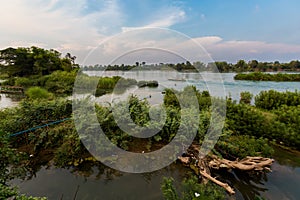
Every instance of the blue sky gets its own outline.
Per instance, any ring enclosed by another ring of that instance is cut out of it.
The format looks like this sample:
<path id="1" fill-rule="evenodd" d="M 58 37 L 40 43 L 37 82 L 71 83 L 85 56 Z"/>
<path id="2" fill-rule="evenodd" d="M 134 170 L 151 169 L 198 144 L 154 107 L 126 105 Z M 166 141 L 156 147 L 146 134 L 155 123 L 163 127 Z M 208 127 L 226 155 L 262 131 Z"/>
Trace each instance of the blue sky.
<path id="1" fill-rule="evenodd" d="M 250 60 L 255 59 L 262 61 L 288 61 L 294 59 L 300 59 L 300 1 L 294 0 L 243 0 L 239 1 L 227 0 L 194 0 L 178 1 L 164 0 L 158 1 L 148 0 L 41 0 L 12 0 L 1 2 L 1 15 L 0 24 L 3 28 L 0 32 L 0 48 L 11 46 L 28 46 L 35 45 L 47 48 L 54 48 L 64 52 L 70 52 L 78 57 L 78 62 L 82 62 L 89 51 L 102 41 L 117 34 L 139 27 L 158 27 L 171 29 L 185 34 L 190 37 L 202 42 L 204 47 L 214 60 L 225 60 L 231 62 L 235 62 L 240 59 Z"/>

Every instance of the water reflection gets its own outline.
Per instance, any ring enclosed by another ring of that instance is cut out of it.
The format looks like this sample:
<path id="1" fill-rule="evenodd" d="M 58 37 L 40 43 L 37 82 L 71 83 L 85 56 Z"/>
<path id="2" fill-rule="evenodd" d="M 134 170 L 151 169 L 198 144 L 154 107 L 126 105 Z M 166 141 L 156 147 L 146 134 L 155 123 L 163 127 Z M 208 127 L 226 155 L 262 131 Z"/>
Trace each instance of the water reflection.
<path id="1" fill-rule="evenodd" d="M 96 163 L 88 161 L 84 162 L 77 167 L 63 168 L 56 167 L 48 161 L 35 158 L 40 162 L 35 162 L 26 178 L 13 180 L 12 183 L 20 188 L 21 192 L 31 195 L 38 196 L 46 196 L 50 199 L 73 199 L 76 192 L 77 199 L 147 199 L 162 199 L 162 194 L 160 188 L 161 181 L 164 176 L 173 177 L 178 185 L 187 175 L 190 171 L 190 169 L 179 164 L 174 163 L 163 169 L 151 173 L 135 174 L 124 173 L 107 167 L 99 162 Z M 231 198 L 239 200 L 245 199 L 253 199 L 257 196 L 262 196 L 265 198 L 274 200 L 289 199 L 297 199 L 300 195 L 299 187 L 300 179 L 300 166 L 298 154 L 289 152 L 279 148 L 275 148 L 276 151 L 275 156 L 276 161 L 272 166 L 273 172 L 267 173 L 245 172 L 234 170 L 230 172 L 224 171 L 214 171 L 213 174 L 220 180 L 229 183 L 236 190 L 236 195 Z M 52 158 L 49 155 L 48 159 Z"/>
<path id="2" fill-rule="evenodd" d="M 237 170 L 233 170 L 232 172 L 225 172 L 227 171 L 220 172 L 220 171 L 215 173 L 219 176 L 220 181 L 221 180 L 222 180 L 230 185 L 234 187 L 237 193 L 236 195 L 237 199 L 239 199 L 250 200 L 255 199 L 256 196 L 260 196 L 260 194 L 265 192 L 268 191 L 268 188 L 264 186 L 264 182 L 268 182 L 267 174 L 263 172 L 261 173 L 245 172 Z"/>
<path id="3" fill-rule="evenodd" d="M 50 199 L 74 199 L 75 194 L 77 199 L 103 199 L 107 200 L 114 199 L 141 199 L 150 200 L 162 199 L 162 194 L 160 188 L 163 176 L 171 176 L 180 181 L 183 179 L 188 169 L 178 164 L 173 164 L 161 170 L 155 172 L 142 174 L 132 174 L 120 172 L 116 170 L 108 168 L 100 163 L 96 165 L 87 162 L 75 168 L 57 168 L 54 166 L 43 166 L 29 179 L 25 180 L 15 179 L 12 183 L 20 188 L 20 191 L 29 195 L 40 196 L 46 196 Z"/>

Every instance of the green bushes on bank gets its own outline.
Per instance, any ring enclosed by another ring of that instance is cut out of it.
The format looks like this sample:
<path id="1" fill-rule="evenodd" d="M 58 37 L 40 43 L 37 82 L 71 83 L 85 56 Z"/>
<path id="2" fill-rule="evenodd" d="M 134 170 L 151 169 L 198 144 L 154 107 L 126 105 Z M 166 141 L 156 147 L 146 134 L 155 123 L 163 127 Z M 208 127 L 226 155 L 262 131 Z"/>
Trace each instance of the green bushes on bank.
<path id="1" fill-rule="evenodd" d="M 241 73 L 234 76 L 234 79 L 236 80 L 240 80 L 259 81 L 276 81 L 281 82 L 285 81 L 290 82 L 299 82 L 300 80 L 300 74 L 289 74 L 281 73 L 273 74 L 258 72 L 253 72 L 249 73 Z"/>

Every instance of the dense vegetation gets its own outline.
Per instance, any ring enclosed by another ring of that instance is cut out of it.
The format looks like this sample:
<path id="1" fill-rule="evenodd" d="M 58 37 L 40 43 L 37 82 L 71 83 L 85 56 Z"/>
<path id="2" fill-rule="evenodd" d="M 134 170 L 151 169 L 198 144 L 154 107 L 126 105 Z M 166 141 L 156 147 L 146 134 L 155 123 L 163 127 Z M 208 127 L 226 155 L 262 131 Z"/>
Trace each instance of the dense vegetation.
<path id="1" fill-rule="evenodd" d="M 254 73 L 250 73 L 242 74 L 242 73 L 235 75 L 234 79 L 237 80 L 242 80 L 259 81 L 284 81 L 295 82 L 299 82 L 300 80 L 300 74 L 285 74 L 281 73 L 273 74 L 257 72 L 252 72 Z"/>
<path id="2" fill-rule="evenodd" d="M 6 139 L 1 141 L 1 160 L 6 160 L 7 164 L 3 164 L 2 169 L 7 173 L 1 173 L 4 185 L 8 179 L 17 176 L 23 176 L 30 169 L 35 167 L 25 162 L 31 153 L 34 157 L 45 162 L 50 162 L 38 156 L 47 149 L 52 151 L 49 159 L 53 159 L 56 166 L 77 166 L 87 161 L 95 161 L 81 143 L 72 120 L 66 121 L 60 124 L 51 126 L 33 131 L 16 137 L 8 137 L 10 134 L 57 120 L 72 117 L 71 103 L 65 100 L 56 98 L 49 101 L 25 100 L 16 108 L 4 110 L 0 112 L 0 129 L 1 137 Z M 256 104 L 259 102 L 259 106 L 248 105 L 249 101 L 238 103 L 227 99 L 227 113 L 226 124 L 222 136 L 216 146 L 214 152 L 221 156 L 232 159 L 245 157 L 250 155 L 255 156 L 271 156 L 273 151 L 269 144 L 268 139 L 294 148 L 299 149 L 300 144 L 299 121 L 300 111 L 298 102 L 294 96 L 295 101 L 291 103 L 288 101 L 282 101 L 275 107 L 267 110 L 259 107 L 264 103 L 268 105 L 268 101 L 258 101 L 268 97 L 270 101 L 276 101 L 280 97 L 285 97 L 287 94 L 296 96 L 297 92 L 279 93 L 272 97 L 269 93 L 263 92 L 256 97 Z M 164 101 L 167 117 L 164 127 L 158 134 L 153 137 L 145 139 L 139 139 L 131 136 L 121 130 L 114 120 L 110 107 L 96 106 L 97 115 L 103 129 L 112 142 L 124 149 L 137 152 L 154 150 L 159 147 L 157 144 L 166 144 L 173 138 L 180 123 L 181 114 L 188 114 L 191 112 L 182 112 L 177 102 L 174 98 L 175 93 L 184 102 L 189 103 L 188 92 L 195 91 L 195 87 L 188 87 L 182 92 L 171 90 L 166 90 Z M 200 107 L 200 119 L 199 130 L 195 142 L 201 142 L 208 128 L 210 117 L 210 98 L 213 98 L 206 91 L 202 92 L 196 91 Z M 149 103 L 145 100 L 139 100 L 134 96 L 130 97 L 130 114 L 135 123 L 142 125 L 147 125 L 149 118 Z M 214 186 L 212 189 L 200 187 L 196 190 L 190 189 L 190 191 L 195 191 L 200 194 L 210 194 L 206 191 L 219 191 Z M 29 145 L 25 150 L 25 154 L 16 154 L 14 148 L 21 148 L 25 145 Z M 12 165 L 19 169 L 19 175 L 7 170 L 8 165 Z M 167 180 L 162 188 L 171 187 Z M 190 197 L 191 192 L 185 192 L 184 196 Z M 188 185 L 192 179 L 186 181 L 183 185 Z M 171 195 L 167 191 L 163 191 L 165 196 Z M 173 195 L 179 195 L 175 190 Z M 123 107 L 117 104 L 118 108 Z"/>
<path id="3" fill-rule="evenodd" d="M 6 73 L 9 77 L 13 77 L 18 76 L 20 77 L 36 75 L 47 75 L 57 70 L 70 71 L 74 68 L 79 67 L 75 62 L 76 57 L 72 56 L 68 53 L 65 57 L 61 57 L 61 53 L 55 50 L 51 49 L 52 50 L 47 50 L 32 46 L 34 47 L 26 48 L 21 47 L 17 48 L 11 48 L 4 49 L 0 51 L 0 64 L 1 62 L 0 68 L 2 73 Z"/>

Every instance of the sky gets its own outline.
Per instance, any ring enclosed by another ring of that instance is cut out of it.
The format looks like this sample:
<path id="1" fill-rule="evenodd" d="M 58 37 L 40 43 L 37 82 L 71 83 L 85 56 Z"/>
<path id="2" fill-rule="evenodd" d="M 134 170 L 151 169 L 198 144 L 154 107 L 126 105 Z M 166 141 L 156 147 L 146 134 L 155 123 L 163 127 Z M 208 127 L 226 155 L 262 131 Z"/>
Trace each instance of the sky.
<path id="1" fill-rule="evenodd" d="M 219 61 L 225 61 L 234 63 L 241 59 L 248 61 L 254 59 L 261 61 L 275 61 L 286 62 L 300 59 L 300 1 L 296 0 L 242 0 L 238 1 L 228 0 L 191 0 L 179 1 L 163 0 L 159 1 L 149 0 L 14 0 L 8 1 L 0 0 L 0 27 L 0 48 L 15 47 L 25 47 L 36 46 L 48 49 L 55 49 L 65 54 L 69 52 L 77 57 L 78 64 L 93 64 L 101 62 L 109 62 L 109 59 L 101 60 L 94 56 L 88 57 L 95 48 L 101 49 L 99 57 L 112 53 L 110 59 L 124 54 L 126 48 L 130 45 L 130 50 L 145 48 L 163 48 L 185 53 L 193 59 L 201 59 L 201 56 L 196 55 L 195 50 L 185 46 L 182 38 L 178 41 L 179 36 L 195 41 L 202 47 L 212 60 Z M 151 28 L 161 28 L 172 33 L 171 35 L 163 33 L 150 38 L 155 33 L 146 29 Z M 146 30 L 141 34 L 127 33 L 142 29 Z M 177 47 L 172 48 L 177 43 Z"/>

